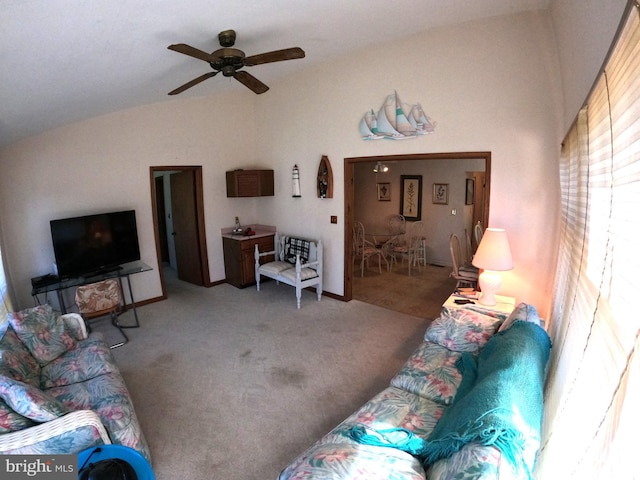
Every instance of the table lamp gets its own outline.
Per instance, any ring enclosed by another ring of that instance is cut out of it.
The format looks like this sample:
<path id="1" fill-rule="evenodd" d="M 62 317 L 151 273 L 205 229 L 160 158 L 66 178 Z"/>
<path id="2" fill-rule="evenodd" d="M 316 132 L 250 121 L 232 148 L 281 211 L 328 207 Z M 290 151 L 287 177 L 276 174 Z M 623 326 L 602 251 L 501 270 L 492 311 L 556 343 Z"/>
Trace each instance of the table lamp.
<path id="1" fill-rule="evenodd" d="M 495 295 L 500 288 L 502 281 L 500 271 L 512 270 L 513 266 L 512 257 L 505 229 L 491 228 L 487 228 L 484 233 L 477 250 L 473 257 L 472 264 L 483 271 L 480 275 L 478 280 L 481 291 L 481 295 L 478 302 L 483 305 L 490 306 L 496 305 Z"/>

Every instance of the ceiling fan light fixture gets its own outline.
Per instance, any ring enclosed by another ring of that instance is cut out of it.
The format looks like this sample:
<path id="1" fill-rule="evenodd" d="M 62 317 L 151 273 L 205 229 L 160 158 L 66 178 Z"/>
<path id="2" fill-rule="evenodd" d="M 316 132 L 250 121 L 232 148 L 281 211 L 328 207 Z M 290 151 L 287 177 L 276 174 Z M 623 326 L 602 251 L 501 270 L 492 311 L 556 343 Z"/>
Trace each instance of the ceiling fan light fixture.
<path id="1" fill-rule="evenodd" d="M 386 165 L 379 161 L 378 161 L 374 167 L 373 170 L 374 173 L 387 173 L 389 169 Z"/>

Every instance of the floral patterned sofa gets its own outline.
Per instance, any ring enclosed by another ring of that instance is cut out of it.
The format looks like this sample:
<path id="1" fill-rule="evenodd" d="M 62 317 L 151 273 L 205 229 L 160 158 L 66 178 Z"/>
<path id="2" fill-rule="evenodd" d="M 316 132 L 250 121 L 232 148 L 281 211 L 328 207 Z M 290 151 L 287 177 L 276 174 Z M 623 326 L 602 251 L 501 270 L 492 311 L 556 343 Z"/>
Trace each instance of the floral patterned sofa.
<path id="1" fill-rule="evenodd" d="M 58 315 L 50 306 L 39 306 L 9 315 L 8 320 L 0 324 L 0 454 L 66 454 L 77 453 L 92 446 L 114 443 L 133 448 L 150 461 L 149 449 L 140 427 L 126 386 L 109 347 L 98 332 L 88 335 L 83 319 L 77 314 Z"/>
<path id="2" fill-rule="evenodd" d="M 417 437 L 427 439 L 438 423 L 446 409 L 451 408 L 463 376 L 456 365 L 461 356 L 471 354 L 471 358 L 477 358 L 480 351 L 498 330 L 505 330 L 520 319 L 540 325 L 541 321 L 534 307 L 521 303 L 510 315 L 492 312 L 473 305 L 452 309 L 443 308 L 440 317 L 433 321 L 425 333 L 424 340 L 392 380 L 390 386 L 377 395 L 299 456 L 280 473 L 279 480 L 301 480 L 305 479 L 328 480 L 393 480 L 506 479 L 529 478 L 539 446 L 539 435 L 527 431 L 526 448 L 521 458 L 526 465 L 525 469 L 514 468 L 498 448 L 470 442 L 452 455 L 426 465 L 415 456 L 400 449 L 363 443 L 353 438 L 353 428 L 371 429 L 377 432 L 404 430 Z M 540 393 L 540 409 L 542 409 L 542 391 L 544 380 L 533 387 Z M 541 331 L 540 335 L 549 338 L 542 328 L 534 327 Z M 544 367 L 538 377 L 544 379 Z"/>

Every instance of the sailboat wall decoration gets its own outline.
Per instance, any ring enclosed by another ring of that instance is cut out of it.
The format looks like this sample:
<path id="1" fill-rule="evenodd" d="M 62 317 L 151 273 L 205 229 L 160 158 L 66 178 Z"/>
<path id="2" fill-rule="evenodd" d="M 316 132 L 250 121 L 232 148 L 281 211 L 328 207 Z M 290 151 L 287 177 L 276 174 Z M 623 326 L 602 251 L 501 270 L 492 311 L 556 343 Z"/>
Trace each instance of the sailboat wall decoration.
<path id="1" fill-rule="evenodd" d="M 435 132 L 436 122 L 426 115 L 419 103 L 410 105 L 401 103 L 396 91 L 392 94 L 388 95 L 376 114 L 373 109 L 364 114 L 359 125 L 360 133 L 364 140 L 388 139 L 399 140 L 413 138 Z"/>

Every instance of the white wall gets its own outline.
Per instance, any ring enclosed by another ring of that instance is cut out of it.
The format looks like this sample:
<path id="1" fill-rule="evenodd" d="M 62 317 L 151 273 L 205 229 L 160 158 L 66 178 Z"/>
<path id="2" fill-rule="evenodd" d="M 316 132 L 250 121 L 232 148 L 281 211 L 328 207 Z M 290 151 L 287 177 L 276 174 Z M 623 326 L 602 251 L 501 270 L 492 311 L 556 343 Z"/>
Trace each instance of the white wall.
<path id="1" fill-rule="evenodd" d="M 278 169 L 288 173 L 295 162 L 300 166 L 303 198 L 294 200 L 285 195 L 275 197 L 276 208 L 265 208 L 260 211 L 283 230 L 298 231 L 301 218 L 312 236 L 322 236 L 327 252 L 325 290 L 343 294 L 344 180 L 343 158 L 357 156 L 468 151 L 492 151 L 492 172 L 490 226 L 506 227 L 510 238 L 515 268 L 503 276 L 503 292 L 534 304 L 544 313 L 548 311 L 555 260 L 559 190 L 557 178 L 557 162 L 561 136 L 562 100 L 558 65 L 549 16 L 544 13 L 534 13 L 503 17 L 425 32 L 387 46 L 380 46 L 307 71 L 284 82 L 259 100 L 257 107 L 257 141 L 265 158 Z M 358 122 L 367 109 L 379 107 L 386 96 L 395 90 L 404 101 L 419 101 L 428 115 L 437 121 L 436 133 L 418 139 L 402 141 L 364 141 L 359 138 Z M 320 200 L 315 197 L 314 177 L 322 154 L 327 154 L 332 163 L 337 188 L 333 199 Z M 339 225 L 329 224 L 329 215 L 339 215 Z"/>
<path id="2" fill-rule="evenodd" d="M 555 36 L 558 48 L 563 85 L 564 110 L 563 131 L 567 131 L 575 119 L 589 92 L 604 61 L 628 0 L 552 0 L 550 6 Z"/>
<path id="3" fill-rule="evenodd" d="M 473 205 L 465 205 L 466 172 L 485 170 L 484 159 L 455 159 L 439 160 L 416 160 L 387 163 L 390 172 L 378 175 L 372 171 L 373 164 L 363 163 L 355 165 L 354 186 L 355 195 L 354 218 L 364 224 L 366 232 L 375 231 L 382 232 L 386 231 L 386 216 L 400 213 L 401 175 L 422 175 L 422 185 L 421 219 L 424 223 L 427 242 L 427 259 L 429 263 L 446 266 L 452 265 L 449 247 L 449 237 L 451 233 L 457 234 L 464 248 L 465 230 L 471 235 Z M 432 199 L 432 188 L 434 183 L 448 184 L 449 192 L 448 204 L 433 204 Z M 391 192 L 391 201 L 377 201 L 377 182 L 385 182 L 390 184 Z M 457 211 L 454 216 L 452 210 Z"/>
<path id="4" fill-rule="evenodd" d="M 558 202 L 557 159 L 561 137 L 562 99 L 556 51 L 548 14 L 535 12 L 438 29 L 345 57 L 284 80 L 264 95 L 254 96 L 244 91 L 226 96 L 174 100 L 120 112 L 51 131 L 23 141 L 0 152 L 4 175 L 0 181 L 2 225 L 9 269 L 20 307 L 31 305 L 29 277 L 50 271 L 53 255 L 47 222 L 53 218 L 115 208 L 135 208 L 138 213 L 143 260 L 157 269 L 152 230 L 148 168 L 153 165 L 204 165 L 206 228 L 212 281 L 224 278 L 220 228 L 230 225 L 237 214 L 243 223 L 275 224 L 282 232 L 299 232 L 323 239 L 325 250 L 325 290 L 343 295 L 344 261 L 344 158 L 354 156 L 484 150 L 492 151 L 491 226 L 503 226 L 509 233 L 516 268 L 504 275 L 503 292 L 537 305 L 543 314 L 548 310 L 556 246 L 556 216 Z M 438 122 L 436 134 L 401 142 L 363 142 L 358 135 L 358 120 L 367 109 L 379 107 L 386 95 L 396 90 L 405 101 L 420 101 L 426 112 Z M 224 170 L 252 166 L 275 168 L 276 197 L 260 199 L 226 199 Z M 333 200 L 316 198 L 315 175 L 323 153 L 332 161 L 335 184 Z M 156 271 L 135 278 L 134 287 L 140 300 L 160 295 L 159 277 Z M 296 162 L 301 170 L 302 198 L 291 199 L 291 169 Z M 330 214 L 340 217 L 337 226 L 329 223 Z"/>
<path id="5" fill-rule="evenodd" d="M 142 260 L 154 268 L 153 272 L 134 275 L 132 279 L 137 301 L 161 296 L 161 291 L 153 232 L 149 167 L 155 166 L 202 165 L 210 275 L 212 280 L 224 279 L 224 271 L 220 230 L 221 226 L 231 226 L 236 215 L 249 221 L 256 221 L 256 199 L 227 199 L 224 171 L 244 166 L 267 165 L 256 160 L 253 115 L 253 98 L 243 92 L 222 97 L 215 96 L 171 101 L 119 112 L 60 128 L 20 142 L 1 151 L 0 158 L 3 174 L 0 178 L 0 211 L 7 267 L 17 295 L 16 307 L 23 308 L 33 304 L 30 294 L 30 278 L 52 271 L 53 253 L 49 225 L 50 219 L 121 209 L 136 209 Z"/>

